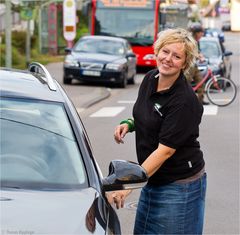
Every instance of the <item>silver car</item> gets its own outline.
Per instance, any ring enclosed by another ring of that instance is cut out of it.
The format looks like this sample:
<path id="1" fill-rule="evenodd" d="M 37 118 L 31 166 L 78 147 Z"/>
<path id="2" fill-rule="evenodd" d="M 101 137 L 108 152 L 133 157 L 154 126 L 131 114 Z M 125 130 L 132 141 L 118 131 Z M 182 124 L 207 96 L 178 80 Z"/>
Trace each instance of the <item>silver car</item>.
<path id="1" fill-rule="evenodd" d="M 199 42 L 200 46 L 200 50 L 204 57 L 208 59 L 209 64 L 214 74 L 219 75 L 226 78 L 231 79 L 231 71 L 232 67 L 230 55 L 231 57 L 232 53 L 232 52 L 225 49 L 224 45 L 220 43 L 220 42 L 218 37 L 202 37 Z"/>
<path id="2" fill-rule="evenodd" d="M 29 69 L 31 71 L 24 71 L 5 69 L 0 69 L 0 126 L 1 130 L 0 143 L 0 177 L 1 195 L 0 199 L 1 217 L 1 234 L 121 234 L 120 222 L 114 210 L 106 198 L 105 192 L 115 190 L 140 187 L 147 179 L 144 169 L 134 162 L 115 160 L 110 163 L 109 170 L 109 176 L 103 178 L 97 163 L 94 158 L 86 131 L 76 110 L 61 86 L 54 80 L 43 66 L 37 63 L 31 63 Z"/>

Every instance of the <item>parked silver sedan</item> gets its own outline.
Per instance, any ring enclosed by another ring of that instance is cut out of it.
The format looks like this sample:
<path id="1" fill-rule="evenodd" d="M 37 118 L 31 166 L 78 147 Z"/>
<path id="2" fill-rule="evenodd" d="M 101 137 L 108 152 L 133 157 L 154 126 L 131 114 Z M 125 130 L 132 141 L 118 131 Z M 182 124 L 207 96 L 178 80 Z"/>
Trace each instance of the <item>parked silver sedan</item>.
<path id="1" fill-rule="evenodd" d="M 221 46 L 220 42 L 218 38 L 219 37 L 202 37 L 200 40 L 200 48 L 201 52 L 204 56 L 204 57 L 208 59 L 209 63 L 210 66 L 213 71 L 214 74 L 219 75 L 226 78 L 231 79 L 231 71 L 232 67 L 230 55 L 231 57 L 232 53 L 232 52 L 225 49 L 224 45 Z"/>
<path id="2" fill-rule="evenodd" d="M 103 178 L 97 163 L 94 158 L 89 140 L 86 131 L 76 110 L 61 86 L 52 78 L 44 66 L 37 63 L 31 63 L 28 71 L 0 69 L 0 126 L 1 130 L 0 143 L 0 177 L 1 195 L 0 199 L 1 217 L 1 234 L 115 234 L 121 234 L 120 222 L 115 211 L 106 198 L 105 193 L 109 191 L 140 187 L 148 180 L 144 169 L 135 163 L 126 161 L 114 160 L 109 165 L 109 176 Z"/>

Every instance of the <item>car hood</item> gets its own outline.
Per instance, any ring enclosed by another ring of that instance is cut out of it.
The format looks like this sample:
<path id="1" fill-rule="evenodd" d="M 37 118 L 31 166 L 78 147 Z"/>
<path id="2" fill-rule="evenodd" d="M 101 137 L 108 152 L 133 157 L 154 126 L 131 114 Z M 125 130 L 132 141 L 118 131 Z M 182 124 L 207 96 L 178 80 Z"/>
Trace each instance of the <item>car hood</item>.
<path id="1" fill-rule="evenodd" d="M 213 58 L 209 58 L 209 64 L 212 65 L 217 65 L 221 63 L 222 61 L 221 57 L 217 57 Z"/>
<path id="2" fill-rule="evenodd" d="M 1 191 L 1 231 L 5 232 L 4 234 L 27 234 L 105 234 L 105 229 L 102 222 L 102 227 L 94 217 L 86 216 L 86 215 L 96 198 L 97 192 L 91 188 L 75 191 L 55 192 L 57 191 L 23 191 L 15 190 Z M 88 223 L 86 219 L 92 218 L 96 221 L 93 223 L 90 221 L 89 225 L 95 224 L 95 228 L 90 232 L 86 224 Z"/>
<path id="3" fill-rule="evenodd" d="M 112 55 L 105 54 L 93 53 L 80 53 L 72 52 L 72 56 L 77 60 L 80 62 L 87 62 L 100 63 L 104 63 L 104 64 L 117 61 L 118 60 L 123 59 L 123 57 L 122 56 Z"/>

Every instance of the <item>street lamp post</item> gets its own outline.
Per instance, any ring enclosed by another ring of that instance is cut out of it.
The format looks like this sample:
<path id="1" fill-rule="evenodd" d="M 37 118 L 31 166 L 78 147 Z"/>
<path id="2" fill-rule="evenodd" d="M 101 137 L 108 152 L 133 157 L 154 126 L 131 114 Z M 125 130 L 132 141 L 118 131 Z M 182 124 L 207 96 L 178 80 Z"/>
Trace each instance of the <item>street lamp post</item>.
<path id="1" fill-rule="evenodd" d="M 5 66 L 11 68 L 12 66 L 12 49 L 11 45 L 12 43 L 11 30 L 12 26 L 11 9 L 11 1 L 7 0 L 5 0 L 6 11 L 5 14 L 5 33 L 6 49 L 5 47 L 6 53 L 5 51 L 6 55 Z"/>

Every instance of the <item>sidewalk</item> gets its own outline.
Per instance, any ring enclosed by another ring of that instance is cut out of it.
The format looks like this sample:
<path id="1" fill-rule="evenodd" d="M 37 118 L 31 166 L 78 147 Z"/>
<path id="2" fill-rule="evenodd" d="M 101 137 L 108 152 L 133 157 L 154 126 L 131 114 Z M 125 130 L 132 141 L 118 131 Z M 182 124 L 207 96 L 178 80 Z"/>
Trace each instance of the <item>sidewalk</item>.
<path id="1" fill-rule="evenodd" d="M 78 111 L 80 112 L 94 104 L 104 99 L 108 98 L 111 94 L 110 89 L 107 88 L 102 86 L 85 85 L 85 84 L 80 85 L 80 84 L 73 80 L 73 84 L 69 85 L 63 85 L 63 65 L 62 61 L 57 63 L 51 63 L 45 66 L 54 79 L 56 79 L 64 89 L 67 93 L 73 102 Z"/>
<path id="2" fill-rule="evenodd" d="M 221 29 L 224 22 L 229 21 L 230 19 L 230 14 L 224 13 L 226 14 L 221 13 L 219 17 L 205 17 L 202 19 L 203 23 L 203 26 L 206 28 L 217 28 Z"/>
<path id="3" fill-rule="evenodd" d="M 82 112 L 83 110 L 88 108 L 93 105 L 107 98 L 111 95 L 110 89 L 103 87 L 87 87 L 76 85 L 79 90 L 78 94 L 76 96 L 72 96 L 71 94 L 71 99 L 75 106 L 78 111 L 78 112 Z M 64 89 L 68 92 L 65 86 Z"/>

